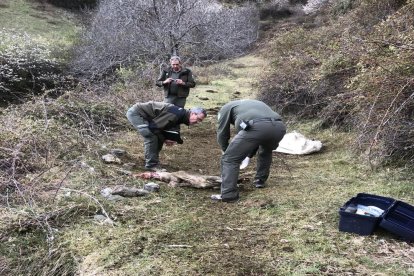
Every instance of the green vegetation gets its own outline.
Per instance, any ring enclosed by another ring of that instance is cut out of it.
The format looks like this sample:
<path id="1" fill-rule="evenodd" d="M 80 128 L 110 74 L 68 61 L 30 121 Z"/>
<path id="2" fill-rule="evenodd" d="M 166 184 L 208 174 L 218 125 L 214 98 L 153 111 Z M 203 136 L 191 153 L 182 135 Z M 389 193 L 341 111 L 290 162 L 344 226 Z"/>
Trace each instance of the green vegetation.
<path id="1" fill-rule="evenodd" d="M 19 34 L 27 34 L 36 42 L 40 44 L 53 45 L 53 47 L 64 47 L 72 44 L 76 38 L 76 36 L 80 29 L 79 25 L 75 16 L 63 10 L 60 10 L 46 4 L 46 2 L 42 4 L 36 1 L 18 0 L 4 0 L 0 6 L 0 12 L 2 16 L 0 18 L 0 26 L 2 26 L 3 30 L 8 32 L 10 31 Z"/>
<path id="2" fill-rule="evenodd" d="M 0 110 L 0 271 L 1 275 L 336 275 L 414 275 L 414 252 L 411 244 L 400 240 L 392 234 L 380 230 L 367 237 L 338 231 L 339 216 L 338 210 L 350 197 L 362 192 L 392 197 L 414 205 L 413 173 L 410 166 L 373 167 L 352 150 L 360 136 L 351 125 L 327 127 L 328 116 L 312 116 L 309 105 L 289 106 L 280 109 L 290 132 L 296 130 L 309 138 L 321 140 L 324 146 L 321 152 L 304 156 L 275 154 L 267 189 L 256 189 L 250 184 L 255 170 L 255 160 L 241 173 L 241 201 L 231 204 L 210 202 L 209 196 L 218 190 L 209 190 L 171 187 L 160 181 L 161 191 L 147 196 L 109 201 L 100 194 L 104 188 L 127 187 L 141 188 L 147 182 L 124 173 L 126 163 L 135 163 L 132 173 L 142 172 L 143 156 L 142 139 L 129 125 L 125 117 L 126 109 L 136 101 L 162 98 L 162 91 L 151 86 L 152 74 L 135 76 L 133 69 L 123 68 L 118 71 L 120 82 L 113 84 L 105 94 L 94 86 L 72 88 L 56 99 L 41 96 L 23 104 L 10 106 Z M 263 42 L 255 54 L 207 66 L 191 67 L 199 82 L 188 100 L 188 107 L 202 105 L 209 109 L 209 116 L 202 124 L 182 129 L 185 144 L 162 149 L 161 160 L 170 171 L 182 170 L 209 175 L 219 175 L 221 151 L 216 142 L 216 112 L 223 103 L 233 99 L 253 98 L 271 92 L 273 96 L 284 93 L 290 97 L 302 97 L 305 101 L 335 90 L 361 92 L 351 103 L 334 106 L 352 110 L 365 103 L 359 100 L 370 96 L 376 88 L 387 89 L 393 86 L 388 74 L 411 78 L 413 70 L 407 60 L 411 55 L 395 46 L 369 48 L 378 51 L 379 61 L 365 51 L 358 60 L 342 49 L 357 49 L 334 37 L 341 37 L 340 25 L 308 29 L 288 20 L 275 25 L 277 37 L 268 44 Z M 102 163 L 101 156 L 116 148 L 126 149 L 127 154 L 121 158 L 122 165 Z M 0 9 L 0 13 L 19 3 L 27 7 L 27 13 L 43 13 L 20 1 L 6 1 Z M 344 5 L 333 14 L 346 16 L 355 1 L 341 1 Z M 413 37 L 407 24 L 407 32 L 400 35 L 408 41 Z M 371 64 L 381 63 L 376 71 L 370 71 Z M 327 99 L 338 104 L 337 94 Z M 295 109 L 311 115 L 300 117 Z M 392 34 L 389 21 L 382 21 Z M 67 33 L 63 27 L 62 42 Z M 391 63 L 397 56 L 399 63 Z"/>
<path id="3" fill-rule="evenodd" d="M 118 186 L 142 187 L 143 181 L 117 173 L 120 166 L 106 165 L 99 161 L 101 155 L 111 148 L 125 148 L 129 154 L 123 161 L 141 163 L 143 157 L 141 140 L 133 130 L 121 131 L 96 139 L 76 131 L 76 126 L 66 125 L 63 146 L 75 142 L 63 159 L 75 166 L 70 169 L 63 163 L 49 161 L 50 170 L 27 175 L 25 187 L 32 187 L 27 192 L 40 207 L 27 205 L 20 211 L 5 209 L 2 216 L 6 222 L 0 230 L 2 241 L 0 247 L 5 263 L 12 274 L 23 274 L 28 270 L 40 275 L 71 275 L 75 271 L 80 274 L 121 275 L 201 275 L 219 275 L 226 269 L 226 275 L 281 275 L 328 274 L 345 275 L 350 273 L 363 274 L 408 275 L 413 273 L 411 245 L 396 239 L 391 234 L 379 231 L 373 236 L 365 237 L 338 232 L 338 208 L 349 198 L 360 192 L 390 196 L 413 204 L 412 174 L 402 169 L 389 169 L 376 172 L 358 162 L 347 146 L 354 138 L 351 134 L 332 130 L 315 131 L 316 121 L 298 123 L 288 120 L 289 131 L 297 130 L 309 137 L 322 140 L 325 148 L 321 153 L 305 156 L 275 155 L 268 189 L 256 190 L 246 181 L 241 191 L 242 200 L 235 204 L 212 203 L 208 197 L 215 191 L 168 187 L 162 183 L 161 191 L 144 198 L 126 198 L 120 201 L 108 201 L 99 195 L 102 188 Z M 211 115 L 206 123 L 183 131 L 185 145 L 163 149 L 162 161 L 170 165 L 172 171 L 179 169 L 206 174 L 218 174 L 220 150 L 215 142 L 215 117 Z M 212 78 L 232 86 L 236 82 L 243 93 L 237 96 L 245 98 L 250 96 L 251 83 L 240 75 L 263 68 L 263 60 L 250 57 L 232 62 L 239 64 L 255 61 L 256 67 L 229 67 L 233 81 L 218 75 Z M 223 97 L 235 98 L 224 86 L 204 85 L 192 94 L 189 105 L 193 105 L 198 92 L 211 88 L 218 91 L 219 97 L 212 96 L 208 103 L 212 107 L 219 104 Z M 94 214 L 102 214 L 102 209 L 93 198 L 98 199 L 115 224 L 107 224 L 94 219 Z M 62 270 L 36 264 L 45 262 L 51 249 Z M 242 175 L 251 180 L 255 166 L 254 161 Z M 36 254 L 22 254 L 24 248 L 36 249 Z M 63 151 L 58 148 L 54 148 L 51 156 Z M 48 208 L 42 210 L 40 202 L 47 204 Z M 46 182 L 53 189 L 44 190 Z M 54 239 L 46 243 L 52 233 Z M 68 104 L 75 99 L 68 98 Z"/>
<path id="4" fill-rule="evenodd" d="M 321 127 L 332 127 L 351 130 L 357 134 L 352 146 L 356 153 L 362 156 L 374 167 L 386 164 L 413 164 L 414 160 L 412 122 L 412 109 L 414 105 L 412 90 L 413 85 L 412 62 L 414 55 L 413 47 L 414 31 L 412 24 L 414 5 L 413 1 L 341 1 L 317 14 L 303 19 L 302 25 L 294 22 L 286 23 L 283 28 L 274 27 L 274 38 L 261 51 L 272 63 L 271 73 L 265 77 L 259 98 L 273 105 L 278 109 L 301 118 L 321 120 Z"/>
<path id="5" fill-rule="evenodd" d="M 6 106 L 10 103 L 21 103 L 26 101 L 34 95 L 44 94 L 51 97 L 55 97 L 62 94 L 69 87 L 74 86 L 74 78 L 67 73 L 67 65 L 70 61 L 71 54 L 70 50 L 74 43 L 80 29 L 76 24 L 75 18 L 62 10 L 56 9 L 44 2 L 32 2 L 19 0 L 17 1 L 5 1 L 0 7 L 0 23 L 3 28 L 0 31 L 0 90 L 1 94 L 0 101 L 0 106 Z"/>

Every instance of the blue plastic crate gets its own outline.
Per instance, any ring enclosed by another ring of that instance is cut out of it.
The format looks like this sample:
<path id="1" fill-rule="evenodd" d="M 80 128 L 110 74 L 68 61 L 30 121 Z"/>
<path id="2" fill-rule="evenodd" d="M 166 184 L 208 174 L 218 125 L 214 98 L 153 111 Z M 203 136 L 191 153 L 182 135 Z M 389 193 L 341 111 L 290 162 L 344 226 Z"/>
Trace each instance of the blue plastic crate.
<path id="1" fill-rule="evenodd" d="M 356 233 L 360 235 L 369 235 L 373 233 L 379 225 L 382 218 L 389 208 L 395 203 L 395 199 L 386 197 L 363 193 L 359 193 L 357 196 L 352 198 L 348 201 L 340 208 L 339 212 L 340 216 L 339 229 L 340 231 L 345 232 Z M 357 205 L 359 204 L 369 206 L 375 206 L 385 211 L 380 217 L 372 217 L 344 211 L 351 205 Z"/>
<path id="2" fill-rule="evenodd" d="M 397 201 L 386 213 L 383 217 L 380 223 L 380 227 L 385 229 L 390 232 L 400 237 L 401 239 L 409 241 L 414 241 L 414 207 L 406 203 L 399 201 Z"/>

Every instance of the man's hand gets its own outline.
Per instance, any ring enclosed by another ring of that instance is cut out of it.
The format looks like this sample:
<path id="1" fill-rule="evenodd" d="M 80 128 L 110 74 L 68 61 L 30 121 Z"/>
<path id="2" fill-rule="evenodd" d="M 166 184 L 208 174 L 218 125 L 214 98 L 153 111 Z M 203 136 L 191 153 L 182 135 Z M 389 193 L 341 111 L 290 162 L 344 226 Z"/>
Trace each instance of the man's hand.
<path id="1" fill-rule="evenodd" d="M 167 78 L 167 79 L 163 81 L 163 84 L 168 84 L 172 82 L 173 81 L 175 80 L 171 78 Z"/>
<path id="2" fill-rule="evenodd" d="M 165 140 L 164 142 L 167 146 L 171 146 L 177 143 L 177 142 L 170 140 Z"/>

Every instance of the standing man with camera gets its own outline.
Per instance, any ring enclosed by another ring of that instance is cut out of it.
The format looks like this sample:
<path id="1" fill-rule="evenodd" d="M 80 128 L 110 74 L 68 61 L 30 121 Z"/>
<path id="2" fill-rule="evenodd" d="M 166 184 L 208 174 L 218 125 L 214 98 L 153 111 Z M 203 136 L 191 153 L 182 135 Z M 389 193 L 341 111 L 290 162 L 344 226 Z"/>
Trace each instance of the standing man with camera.
<path id="1" fill-rule="evenodd" d="M 182 68 L 182 63 L 180 57 L 176 56 L 172 56 L 170 59 L 170 67 L 166 70 L 162 70 L 155 84 L 159 87 L 163 87 L 164 91 L 164 102 L 170 103 L 180 107 L 184 108 L 190 89 L 191 88 L 195 87 L 196 84 L 193 78 L 191 70 L 187 68 Z"/>
<path id="2" fill-rule="evenodd" d="M 217 140 L 223 152 L 221 159 L 221 194 L 212 195 L 210 199 L 225 202 L 233 202 L 239 200 L 239 194 L 237 184 L 241 162 L 250 154 L 258 149 L 258 154 L 256 172 L 255 178 L 253 184 L 256 188 L 265 188 L 265 183 L 269 176 L 273 150 L 277 148 L 279 143 L 282 139 L 286 132 L 286 128 L 279 114 L 273 111 L 269 106 L 262 102 L 257 100 L 235 100 L 224 105 L 220 110 L 218 114 L 218 119 Z M 237 132 L 236 136 L 229 142 L 231 134 L 231 124 L 235 127 Z"/>

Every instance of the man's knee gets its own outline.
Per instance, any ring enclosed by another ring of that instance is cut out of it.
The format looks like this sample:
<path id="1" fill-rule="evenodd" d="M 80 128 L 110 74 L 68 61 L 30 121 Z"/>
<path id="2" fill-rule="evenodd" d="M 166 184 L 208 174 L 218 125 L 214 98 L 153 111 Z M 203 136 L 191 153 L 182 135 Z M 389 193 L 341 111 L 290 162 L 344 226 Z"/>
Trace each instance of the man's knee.
<path id="1" fill-rule="evenodd" d="M 152 137 L 154 134 L 149 130 L 148 125 L 140 125 L 136 126 L 136 127 L 138 131 L 143 137 L 148 138 Z"/>

